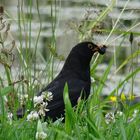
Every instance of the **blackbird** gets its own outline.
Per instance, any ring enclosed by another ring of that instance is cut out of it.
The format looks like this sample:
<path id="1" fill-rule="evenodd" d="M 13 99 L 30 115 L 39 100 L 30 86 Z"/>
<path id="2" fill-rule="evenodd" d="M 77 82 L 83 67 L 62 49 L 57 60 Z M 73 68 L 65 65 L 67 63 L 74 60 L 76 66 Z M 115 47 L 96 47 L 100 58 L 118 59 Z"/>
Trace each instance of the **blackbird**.
<path id="1" fill-rule="evenodd" d="M 90 75 L 90 62 L 94 53 L 97 52 L 101 53 L 99 54 L 104 54 L 106 51 L 106 47 L 105 45 L 101 46 L 99 46 L 91 42 L 82 42 L 73 47 L 72 49 L 66 60 L 64 65 L 62 69 L 58 75 L 54 80 L 38 93 L 38 95 L 42 95 L 41 94 L 46 91 L 52 92 L 53 98 L 54 99 L 49 102 L 47 107 L 49 110 L 46 114 L 45 118 L 51 118 L 53 121 L 60 117 L 64 115 L 65 109 L 63 97 L 63 92 L 65 84 L 66 82 L 68 85 L 69 96 L 72 106 L 75 106 L 77 103 L 78 98 L 80 97 L 82 91 L 82 97 L 80 98 L 87 99 L 90 93 L 91 82 Z"/>
<path id="2" fill-rule="evenodd" d="M 49 109 L 49 111 L 45 113 L 45 119 L 50 118 L 54 121 L 59 118 L 63 116 L 64 116 L 65 111 L 65 107 L 63 97 L 63 92 L 65 84 L 67 83 L 68 86 L 69 96 L 72 106 L 75 106 L 77 103 L 77 101 L 79 98 L 80 97 L 84 99 L 87 99 L 90 93 L 91 82 L 90 75 L 90 62 L 94 53 L 97 52 L 98 52 L 103 55 L 106 51 L 106 47 L 107 48 L 105 45 L 99 46 L 91 42 L 82 42 L 73 47 L 72 49 L 66 60 L 64 65 L 62 69 L 58 75 L 54 80 L 38 93 L 38 97 L 39 96 L 44 93 L 43 92 L 47 91 L 52 93 L 54 99 L 49 102 L 48 103 L 47 109 Z M 17 117 L 20 118 L 24 116 L 25 108 L 26 107 L 23 108 L 18 110 L 17 113 Z"/>

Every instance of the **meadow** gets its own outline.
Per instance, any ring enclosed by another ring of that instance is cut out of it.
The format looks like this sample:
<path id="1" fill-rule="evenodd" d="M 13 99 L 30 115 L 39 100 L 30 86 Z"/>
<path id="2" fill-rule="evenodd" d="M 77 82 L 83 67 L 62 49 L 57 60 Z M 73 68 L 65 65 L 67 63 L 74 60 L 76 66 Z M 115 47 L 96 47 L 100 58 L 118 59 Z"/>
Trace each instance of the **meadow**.
<path id="1" fill-rule="evenodd" d="M 21 0 L 18 0 L 17 15 L 17 20 L 6 10 L 4 5 L 0 5 L 0 88 L 0 140 L 32 140 L 36 139 L 41 140 L 88 140 L 104 140 L 108 139 L 113 140 L 138 140 L 140 136 L 140 113 L 139 93 L 135 94 L 134 90 L 135 86 L 135 80 L 139 75 L 140 70 L 139 63 L 139 56 L 140 52 L 139 47 L 139 42 L 135 43 L 135 38 L 140 36 L 140 31 L 134 31 L 133 29 L 140 26 L 139 19 L 127 29 L 123 31 L 119 29 L 121 17 L 127 9 L 130 2 L 131 1 L 127 0 L 120 11 L 117 19 L 112 22 L 112 28 L 105 28 L 101 25 L 106 22 L 109 13 L 111 13 L 116 4 L 116 0 L 111 0 L 108 5 L 99 12 L 97 17 L 93 20 L 90 17 L 88 12 L 83 19 L 77 23 L 72 22 L 69 26 L 77 35 L 78 39 L 77 43 L 86 40 L 94 41 L 93 39 L 96 33 L 103 34 L 107 34 L 106 40 L 102 40 L 102 44 L 106 44 L 108 46 L 108 50 L 113 50 L 113 52 L 109 58 L 106 54 L 103 56 L 96 54 L 93 58 L 91 64 L 91 78 L 93 79 L 91 87 L 91 94 L 87 101 L 79 100 L 77 106 L 72 108 L 69 98 L 67 83 L 65 87 L 63 95 L 65 104 L 65 119 L 61 118 L 54 122 L 50 120 L 44 121 L 44 111 L 49 111 L 47 110 L 38 108 L 38 102 L 36 102 L 36 94 L 40 89 L 54 79 L 59 65 L 65 61 L 65 57 L 63 55 L 63 51 L 58 55 L 56 37 L 55 33 L 58 19 L 56 10 L 58 5 L 64 1 L 51 0 L 46 3 L 50 5 L 50 14 L 48 20 L 51 21 L 51 37 L 49 37 L 46 47 L 47 49 L 47 56 L 46 58 L 39 48 L 40 47 L 39 40 L 41 36 L 42 28 L 42 18 L 40 12 L 39 4 L 40 4 L 39 0 L 33 1 L 29 0 L 26 15 L 24 12 L 24 6 L 25 2 Z M 109 76 L 113 76 L 121 73 L 124 77 L 114 86 L 113 90 L 108 91 L 108 95 L 104 95 L 104 88 L 112 85 L 106 85 Z M 39 21 L 39 26 L 34 39 L 32 39 L 32 30 L 33 20 L 32 10 L 34 6 L 36 9 L 37 20 Z M 24 117 L 20 119 L 17 118 L 16 113 L 18 109 L 23 106 L 26 106 L 26 112 Z M 128 41 L 128 47 L 130 54 L 123 58 L 124 53 L 122 50 L 123 42 L 126 38 Z M 18 37 L 15 37 L 15 33 L 11 31 L 10 27 L 14 23 L 16 23 L 18 30 Z M 98 74 L 97 70 L 100 66 L 100 64 L 105 64 L 106 66 L 102 74 Z M 122 39 L 118 45 L 113 47 L 109 44 L 121 37 Z M 47 98 L 47 102 L 54 99 L 50 92 L 46 92 L 45 98 Z M 127 82 L 131 83 L 129 86 L 129 92 L 125 94 L 124 89 Z M 115 34 L 117 37 L 108 42 L 109 38 Z M 42 61 L 44 66 L 40 71 L 40 66 L 37 65 Z M 111 72 L 115 65 L 114 73 Z M 127 66 L 127 72 L 123 71 Z M 122 57 L 119 56 L 120 51 Z"/>

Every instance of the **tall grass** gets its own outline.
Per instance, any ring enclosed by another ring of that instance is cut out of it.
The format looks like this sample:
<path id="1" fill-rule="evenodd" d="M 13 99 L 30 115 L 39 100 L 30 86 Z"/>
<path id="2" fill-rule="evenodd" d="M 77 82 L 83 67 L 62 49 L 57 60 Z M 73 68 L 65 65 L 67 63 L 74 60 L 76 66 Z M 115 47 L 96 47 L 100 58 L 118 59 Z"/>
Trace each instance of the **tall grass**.
<path id="1" fill-rule="evenodd" d="M 8 60 L 8 51 L 4 54 L 1 50 L 0 62 L 4 69 L 7 80 L 6 84 L 1 73 L 0 75 L 0 140 L 13 140 L 36 139 L 37 132 L 43 132 L 47 135 L 45 139 L 54 140 L 64 139 L 69 140 L 83 140 L 87 139 L 88 140 L 93 139 L 97 140 L 114 139 L 118 140 L 139 139 L 140 133 L 139 134 L 140 128 L 139 124 L 140 118 L 139 112 L 140 107 L 140 103 L 131 106 L 129 102 L 133 100 L 133 96 L 134 77 L 139 73 L 140 69 L 133 66 L 133 59 L 139 56 L 140 52 L 139 50 L 132 51 L 130 56 L 127 57 L 116 69 L 114 73 L 118 73 L 125 65 L 130 64 L 132 65 L 132 70 L 121 80 L 117 83 L 115 88 L 107 94 L 109 94 L 108 98 L 102 99 L 101 96 L 104 92 L 104 88 L 108 79 L 111 70 L 115 61 L 117 61 L 116 57 L 112 56 L 104 72 L 100 78 L 97 78 L 98 84 L 94 82 L 91 87 L 93 92 L 87 101 L 79 100 L 76 107 L 72 108 L 69 98 L 67 83 L 64 88 L 65 118 L 65 123 L 60 119 L 54 122 L 48 120 L 45 122 L 41 119 L 34 121 L 27 121 L 28 112 L 27 111 L 24 118 L 18 120 L 16 116 L 16 111 L 18 108 L 26 105 L 26 109 L 31 111 L 34 108 L 33 103 L 33 98 L 40 86 L 35 82 L 40 79 L 42 75 L 46 75 L 46 82 L 51 81 L 54 77 L 54 66 L 55 58 L 59 58 L 56 49 L 57 46 L 55 33 L 57 21 L 57 14 L 56 10 L 57 6 L 57 1 L 49 1 L 51 8 L 51 22 L 52 36 L 49 47 L 51 54 L 50 52 L 47 62 L 43 57 L 39 51 L 38 44 L 42 28 L 41 15 L 39 5 L 39 0 L 37 0 L 34 4 L 32 0 L 29 0 L 27 10 L 25 7 L 25 1 L 21 0 L 18 0 L 18 18 L 17 22 L 19 35 L 19 46 L 14 46 L 14 49 L 18 52 L 19 66 L 18 73 L 21 77 L 13 77 L 11 69 L 12 65 L 9 65 Z M 110 5 L 102 11 L 95 21 L 89 20 L 84 20 L 81 27 L 76 29 L 79 36 L 79 41 L 91 38 L 93 34 L 91 31 L 96 25 L 104 20 L 115 5 L 115 0 L 112 0 Z M 111 41 L 113 41 L 125 34 L 129 34 L 133 28 L 139 25 L 139 22 L 126 31 L 119 31 L 114 28 L 119 24 L 120 18 L 126 7 L 129 1 L 127 1 L 118 18 L 113 26 L 111 30 L 101 30 L 104 32 L 110 32 L 104 43 L 109 44 L 108 40 L 110 36 L 119 32 L 121 35 Z M 33 23 L 33 7 L 36 6 L 38 20 L 40 24 L 39 29 L 34 40 L 32 37 L 32 32 L 31 28 Z M 106 56 L 101 56 L 99 55 L 93 59 L 91 66 L 91 77 L 95 77 L 97 67 L 104 60 Z M 130 97 L 122 96 L 123 92 L 123 88 L 130 79 L 132 80 L 132 93 Z M 46 65 L 45 69 L 40 72 L 36 71 L 37 65 L 37 61 L 38 55 Z M 6 47 L 3 38 L 3 32 L 0 32 L 0 44 L 5 51 Z M 20 97 L 25 98 L 26 93 L 28 96 L 25 101 L 21 103 L 18 101 L 21 101 Z M 11 20 L 15 19 L 5 12 L 1 14 L 7 15 Z M 14 117 L 7 117 L 9 116 L 12 111 Z M 132 50 L 133 46 L 132 41 L 130 49 Z M 133 35 L 140 34 L 133 32 Z M 14 54 L 13 49 L 10 54 Z M 34 42 L 34 48 L 31 47 Z M 24 13 L 26 9 L 27 15 Z M 120 88 L 122 91 L 118 92 Z M 1 57 L 4 56 L 5 60 Z M 6 35 L 5 31 L 4 35 Z"/>

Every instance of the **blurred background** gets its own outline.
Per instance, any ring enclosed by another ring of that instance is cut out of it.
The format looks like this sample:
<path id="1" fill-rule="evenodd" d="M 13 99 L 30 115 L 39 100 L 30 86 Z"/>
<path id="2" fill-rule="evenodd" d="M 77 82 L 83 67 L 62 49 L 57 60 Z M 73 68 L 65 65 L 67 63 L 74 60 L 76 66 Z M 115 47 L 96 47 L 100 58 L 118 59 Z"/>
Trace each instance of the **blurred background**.
<path id="1" fill-rule="evenodd" d="M 16 80 L 24 74 L 23 66 L 31 67 L 32 79 L 41 85 L 45 85 L 61 70 L 65 59 L 73 46 L 74 46 L 79 42 L 85 40 L 90 40 L 98 44 L 104 44 L 108 46 L 108 49 L 102 61 L 98 66 L 96 70 L 96 77 L 92 76 L 93 84 L 101 76 L 108 66 L 111 59 L 115 60 L 114 61 L 102 92 L 106 95 L 110 93 L 126 76 L 128 74 L 140 66 L 140 58 L 139 54 L 140 40 L 140 0 L 119 0 L 115 1 L 107 0 L 35 0 L 37 1 L 29 0 L 2 0 L 0 5 L 4 7 L 4 14 L 2 15 L 5 23 L 10 24 L 9 38 L 6 40 L 7 48 L 12 45 L 9 45 L 14 39 L 16 46 L 13 50 L 14 52 L 14 60 L 11 67 L 13 80 Z M 122 88 L 118 92 L 128 94 L 133 91 L 135 95 L 139 95 L 140 91 L 140 72 L 136 75 L 134 75 L 131 80 L 126 81 Z M 6 83 L 5 71 L 3 65 L 0 63 L 0 76 Z M 95 63 L 97 55 L 95 55 L 92 63 Z M 6 61 L 11 61 L 11 55 L 10 58 L 6 58 Z M 46 78 L 50 74 L 52 78 Z M 43 74 L 45 70 L 48 74 Z M 39 74 L 35 74 L 37 70 Z"/>

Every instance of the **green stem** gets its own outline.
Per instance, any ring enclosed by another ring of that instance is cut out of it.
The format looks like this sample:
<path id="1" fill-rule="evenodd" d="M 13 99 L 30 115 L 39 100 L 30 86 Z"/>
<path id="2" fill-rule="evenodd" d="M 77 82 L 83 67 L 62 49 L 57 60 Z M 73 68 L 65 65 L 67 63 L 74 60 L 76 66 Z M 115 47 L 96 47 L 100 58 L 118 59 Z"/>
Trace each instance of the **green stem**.
<path id="1" fill-rule="evenodd" d="M 132 75 L 131 84 L 131 94 L 133 97 L 134 92 L 133 94 L 134 90 L 133 91 L 134 83 L 134 75 Z M 133 66 L 134 62 L 134 58 L 132 58 L 131 61 L 131 70 L 133 74 L 134 68 Z M 133 46 L 131 42 L 131 56 L 133 53 L 133 47 L 132 49 Z"/>
<path id="2" fill-rule="evenodd" d="M 51 10 L 52 24 L 52 41 L 51 45 L 52 43 L 51 47 L 56 47 L 56 40 L 55 35 L 56 25 L 56 0 L 55 1 L 54 0 L 55 4 L 54 3 L 55 6 L 53 11 L 53 3 L 51 3 Z M 51 59 L 51 64 L 52 62 L 51 67 L 51 81 L 53 79 L 54 75 L 53 76 L 54 70 L 54 57 L 52 54 Z M 54 18 L 54 19 L 53 20 L 53 18 Z"/>
<path id="3" fill-rule="evenodd" d="M 11 71 L 10 68 L 9 68 L 6 66 L 4 66 L 6 74 L 7 79 L 8 81 L 8 85 L 11 85 L 12 81 L 11 75 Z"/>

